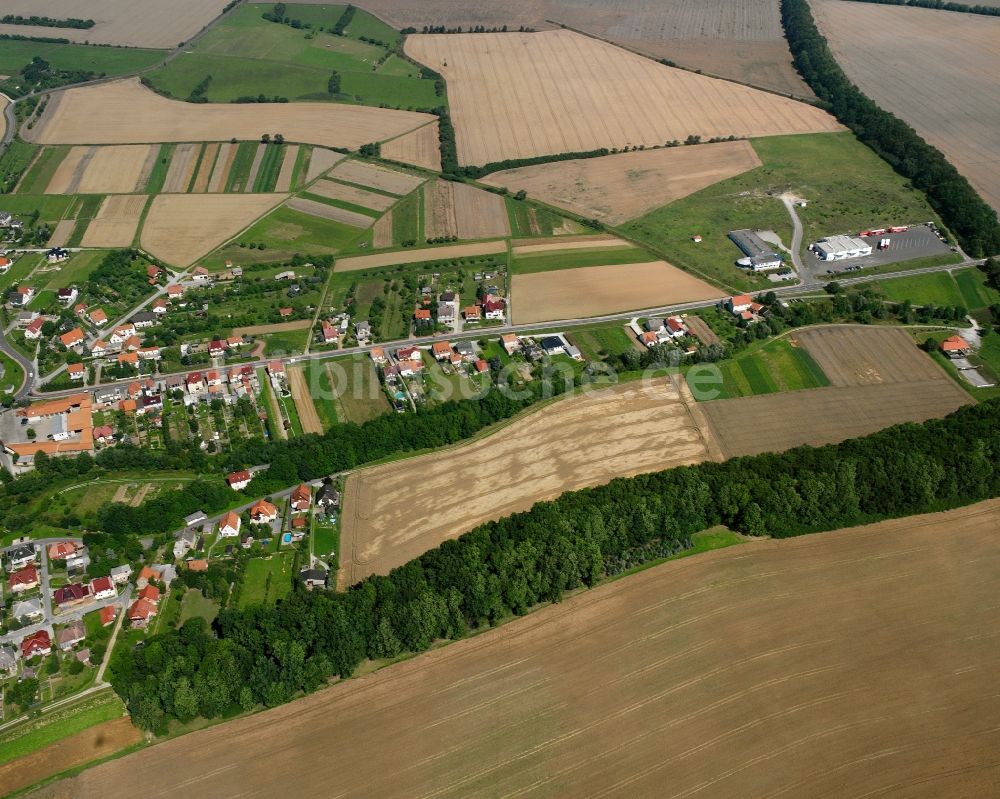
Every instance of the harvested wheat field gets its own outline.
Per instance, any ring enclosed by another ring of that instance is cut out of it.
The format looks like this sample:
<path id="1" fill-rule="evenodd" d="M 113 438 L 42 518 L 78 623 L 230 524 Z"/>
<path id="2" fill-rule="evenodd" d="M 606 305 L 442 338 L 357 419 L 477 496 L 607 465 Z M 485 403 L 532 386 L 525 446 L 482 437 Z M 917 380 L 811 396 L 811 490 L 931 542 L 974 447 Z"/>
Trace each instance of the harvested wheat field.
<path id="1" fill-rule="evenodd" d="M 739 85 L 668 67 L 614 46 L 567 30 L 531 34 L 515 33 L 411 36 L 406 39 L 407 54 L 442 74 L 448 82 L 451 116 L 455 127 L 459 163 L 479 165 L 511 159 L 639 145 L 651 146 L 696 135 L 703 137 L 758 136 L 841 130 L 834 118 L 815 107 Z"/>
<path id="2" fill-rule="evenodd" d="M 224 191 L 230 171 L 238 151 L 238 144 L 226 142 L 221 145 L 213 169 L 207 188 L 207 191 L 211 193 L 220 193 Z"/>
<path id="3" fill-rule="evenodd" d="M 366 143 L 398 136 L 434 119 L 426 114 L 353 105 L 317 103 L 217 104 L 193 104 L 165 98 L 142 86 L 136 77 L 97 85 L 73 88 L 53 95 L 40 121 L 23 135 L 32 142 L 74 144 L 91 143 L 114 144 L 153 142 L 217 141 L 230 139 L 257 140 L 264 133 L 279 131 L 290 141 L 354 148 Z M 95 116 L 93 108 L 101 108 L 101 114 Z"/>
<path id="4" fill-rule="evenodd" d="M 372 228 L 372 236 L 373 240 L 372 247 L 375 249 L 383 249 L 393 247 L 393 214 L 391 210 L 376 221 Z"/>
<path id="5" fill-rule="evenodd" d="M 45 194 L 75 194 L 83 173 L 97 148 L 86 146 L 80 146 L 71 148 L 60 162 L 53 173 L 45 190 Z"/>
<path id="6" fill-rule="evenodd" d="M 137 3 L 132 0 L 5 0 L 2 13 L 28 17 L 35 15 L 63 19 L 67 18 L 92 19 L 97 23 L 90 29 L 59 28 L 12 25 L 0 25 L 0 34 L 65 38 L 71 41 L 153 48 L 174 48 L 195 34 L 221 14 L 223 6 L 201 0 L 159 0 L 155 3 Z"/>
<path id="7" fill-rule="evenodd" d="M 192 186 L 192 192 L 199 193 L 203 193 L 207 191 L 209 182 L 214 169 L 214 165 L 220 150 L 220 143 L 209 143 L 205 145 L 200 164 Z"/>
<path id="8" fill-rule="evenodd" d="M 284 192 L 290 190 L 294 171 L 299 152 L 299 145 L 291 145 L 286 148 L 275 186 L 275 191 Z"/>
<path id="9" fill-rule="evenodd" d="M 294 197 L 287 202 L 287 207 L 306 214 L 334 221 L 351 226 L 363 228 L 369 227 L 375 222 L 374 218 L 367 215 L 337 207 L 320 202 L 299 197 Z"/>
<path id="10" fill-rule="evenodd" d="M 317 147 L 311 149 L 306 178 L 306 183 L 310 182 L 327 171 L 346 157 L 345 155 L 329 150 Z"/>
<path id="11" fill-rule="evenodd" d="M 62 247 L 66 245 L 76 226 L 76 219 L 63 219 L 57 223 L 46 245 L 48 247 Z"/>
<path id="12" fill-rule="evenodd" d="M 338 259 L 335 264 L 335 271 L 340 272 L 445 259 L 504 253 L 508 246 L 504 240 L 463 244 L 457 244 L 421 249 L 411 249 L 374 255 L 358 256 Z"/>
<path id="13" fill-rule="evenodd" d="M 565 599 L 522 618 L 274 709 L 166 741 L 42 789 L 43 799 L 115 799 L 148 793 L 149 774 L 164 774 L 184 762 L 185 797 L 204 799 L 240 794 L 358 797 L 705 797 L 722 798 L 884 796 L 930 799 L 992 796 L 1000 779 L 1000 698 L 994 685 L 1000 610 L 995 595 L 1000 556 L 994 532 L 1000 524 L 1000 502 L 994 500 L 969 507 L 791 539 L 759 540 L 663 564 Z M 302 769 L 309 762 L 325 762 L 337 773 L 333 788 L 329 769 Z"/>
<path id="14" fill-rule="evenodd" d="M 557 241 L 551 238 L 529 239 L 520 239 L 512 243 L 511 251 L 515 256 L 547 253 L 581 249 L 601 249 L 633 246 L 630 242 L 608 234 L 572 236 L 560 237 Z"/>
<path id="15" fill-rule="evenodd" d="M 101 723 L 40 748 L 27 755 L 0 764 L 0 783 L 7 794 L 40 782 L 66 770 L 112 754 L 140 741 L 142 736 L 126 716 Z"/>
<path id="16" fill-rule="evenodd" d="M 147 165 L 152 152 L 155 158 L 156 148 L 149 145 L 133 145 L 112 147 L 73 147 L 56 169 L 46 189 L 47 194 L 85 194 L 130 193 L 140 190 L 148 177 Z"/>
<path id="17" fill-rule="evenodd" d="M 302 368 L 290 366 L 287 370 L 290 391 L 301 423 L 303 432 L 320 434 L 324 432 L 306 381 Z"/>
<path id="18" fill-rule="evenodd" d="M 342 201 L 373 210 L 384 211 L 392 207 L 397 200 L 384 194 L 372 192 L 332 180 L 322 179 L 309 187 L 309 193 L 335 200 Z"/>
<path id="19" fill-rule="evenodd" d="M 182 193 L 186 192 L 191 181 L 199 153 L 202 145 L 198 143 L 184 143 L 177 146 L 174 150 L 166 175 L 162 189 L 163 193 Z"/>
<path id="20" fill-rule="evenodd" d="M 142 212 L 148 199 L 146 195 L 110 195 L 104 199 L 96 217 L 88 225 L 81 242 L 83 247 L 127 247 L 132 245 L 139 223 Z"/>
<path id="21" fill-rule="evenodd" d="M 503 197 L 466 184 L 443 180 L 437 180 L 424 185 L 425 234 L 429 238 L 456 236 L 460 239 L 475 239 L 510 235 L 509 219 Z"/>
<path id="22" fill-rule="evenodd" d="M 262 162 L 268 145 L 260 142 L 257 147 L 244 185 L 242 190 L 245 192 L 252 192 Z"/>
<path id="23" fill-rule="evenodd" d="M 530 508 L 535 503 L 581 487 L 601 484 L 611 479 L 706 460 L 717 447 L 706 439 L 692 412 L 694 402 L 682 380 L 680 394 L 672 381 L 661 378 L 647 384 L 631 383 L 564 399 L 528 415 L 482 440 L 431 454 L 357 472 L 349 478 L 345 488 L 338 587 L 345 588 L 370 574 L 381 574 L 486 521 Z M 470 497 L 489 498 L 486 502 L 470 501 Z"/>
<path id="24" fill-rule="evenodd" d="M 715 183 L 760 166 L 761 161 L 748 140 L 631 152 L 590 159 L 575 159 L 496 172 L 483 180 L 488 184 L 527 192 L 528 196 L 587 218 L 594 218 L 617 225 L 700 190 Z"/>
<path id="25" fill-rule="evenodd" d="M 1000 80 L 1000 19 L 953 12 L 823 0 L 812 5 L 819 25 L 844 71 L 874 101 L 912 125 L 929 142 L 939 148 L 994 209 L 1000 210 Z"/>
<path id="26" fill-rule="evenodd" d="M 441 171 L 439 134 L 438 123 L 434 122 L 386 143 L 381 146 L 380 153 L 382 158 L 388 159 L 420 167 L 437 172 Z"/>
<path id="27" fill-rule="evenodd" d="M 151 205 L 140 236 L 141 246 L 156 258 L 175 266 L 186 267 L 250 225 L 259 217 L 286 198 L 285 194 L 217 195 L 163 195 L 156 196 Z"/>
<path id="28" fill-rule="evenodd" d="M 520 324 L 578 318 L 720 298 L 720 290 L 664 261 L 644 263 L 562 269 L 555 271 L 513 275 L 511 298 L 514 324 Z"/>
<path id="29" fill-rule="evenodd" d="M 329 177 L 401 196 L 409 193 L 422 183 L 424 179 L 418 176 L 405 173 L 353 159 L 342 162 L 332 170 Z"/>

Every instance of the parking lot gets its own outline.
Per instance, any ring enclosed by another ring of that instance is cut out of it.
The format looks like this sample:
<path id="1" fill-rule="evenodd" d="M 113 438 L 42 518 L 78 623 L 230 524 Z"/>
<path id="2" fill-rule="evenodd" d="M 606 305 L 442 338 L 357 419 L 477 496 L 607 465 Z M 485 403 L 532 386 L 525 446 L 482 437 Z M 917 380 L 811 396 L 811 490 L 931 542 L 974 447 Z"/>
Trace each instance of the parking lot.
<path id="1" fill-rule="evenodd" d="M 901 233 L 887 233 L 882 236 L 863 237 L 873 248 L 872 255 L 859 258 L 853 258 L 840 261 L 821 261 L 812 252 L 806 252 L 803 256 L 804 263 L 813 274 L 819 277 L 827 275 L 859 270 L 850 268 L 870 269 L 900 262 L 951 253 L 951 247 L 940 240 L 932 229 L 922 224 Z M 890 240 L 890 248 L 881 251 L 877 249 L 879 243 L 884 237 Z"/>

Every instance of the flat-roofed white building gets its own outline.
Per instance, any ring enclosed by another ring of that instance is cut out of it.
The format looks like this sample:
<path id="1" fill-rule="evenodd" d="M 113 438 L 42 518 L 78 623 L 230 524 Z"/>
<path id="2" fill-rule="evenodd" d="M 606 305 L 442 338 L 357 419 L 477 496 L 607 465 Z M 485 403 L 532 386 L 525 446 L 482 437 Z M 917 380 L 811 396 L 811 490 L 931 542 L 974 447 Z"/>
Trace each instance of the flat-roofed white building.
<path id="1" fill-rule="evenodd" d="M 839 260 L 868 256 L 872 254 L 872 246 L 861 238 L 843 235 L 835 235 L 819 241 L 812 246 L 822 260 L 826 261 Z"/>

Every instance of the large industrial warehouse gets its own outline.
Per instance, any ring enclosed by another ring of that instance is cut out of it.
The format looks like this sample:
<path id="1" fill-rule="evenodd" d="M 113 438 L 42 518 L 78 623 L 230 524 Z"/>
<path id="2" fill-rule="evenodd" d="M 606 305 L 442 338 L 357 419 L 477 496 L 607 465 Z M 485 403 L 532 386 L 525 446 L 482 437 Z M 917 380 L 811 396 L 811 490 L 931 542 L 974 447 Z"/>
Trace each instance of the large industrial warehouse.
<path id="1" fill-rule="evenodd" d="M 824 261 L 840 260 L 867 256 L 872 254 L 872 246 L 861 238 L 843 235 L 834 235 L 815 243 L 811 248 Z"/>

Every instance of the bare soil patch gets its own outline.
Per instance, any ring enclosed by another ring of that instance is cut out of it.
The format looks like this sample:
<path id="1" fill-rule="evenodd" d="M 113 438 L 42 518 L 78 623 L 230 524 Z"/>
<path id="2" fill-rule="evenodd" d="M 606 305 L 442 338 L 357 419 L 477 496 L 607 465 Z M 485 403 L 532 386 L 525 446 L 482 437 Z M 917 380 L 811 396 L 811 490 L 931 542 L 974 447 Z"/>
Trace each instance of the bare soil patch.
<path id="1" fill-rule="evenodd" d="M 4 13 L 24 16 L 41 15 L 57 18 L 93 19 L 96 25 L 88 29 L 37 27 L 14 25 L 0 25 L 0 33 L 66 38 L 72 41 L 154 48 L 174 48 L 194 35 L 221 13 L 222 6 L 202 0 L 157 0 L 156 4 L 136 3 L 131 0 L 8 0 L 4 5 Z"/>
<path id="2" fill-rule="evenodd" d="M 358 472 L 348 479 L 342 521 L 340 587 L 346 587 L 371 574 L 381 574 L 486 521 L 530 508 L 532 504 L 584 486 L 601 484 L 615 478 L 708 459 L 706 440 L 687 408 L 693 402 L 682 380 L 680 394 L 672 382 L 661 378 L 645 386 L 636 382 L 561 400 L 516 421 L 496 433 L 471 444 Z"/>
<path id="3" fill-rule="evenodd" d="M 311 150 L 306 177 L 306 182 L 310 182 L 344 159 L 345 155 L 326 149 L 316 147 Z"/>
<path id="4" fill-rule="evenodd" d="M 136 233 L 142 212 L 148 199 L 146 195 L 112 195 L 105 198 L 97 215 L 89 224 L 81 242 L 83 247 L 124 247 L 131 246 Z"/>
<path id="5" fill-rule="evenodd" d="M 373 210 L 384 211 L 395 205 L 396 199 L 383 194 L 379 194 L 327 179 L 323 179 L 318 181 L 309 188 L 310 193 L 331 199 L 342 201 Z"/>
<path id="6" fill-rule="evenodd" d="M 587 218 L 596 218 L 614 224 L 619 224 L 686 196 L 715 183 L 759 166 L 761 162 L 749 141 L 740 141 L 631 152 L 590 159 L 578 159 L 501 171 L 488 176 L 484 181 L 492 185 L 506 187 L 513 191 L 523 190 L 531 197 Z"/>
<path id="7" fill-rule="evenodd" d="M 706 138 L 735 136 L 745 137 L 839 130 L 840 126 L 829 114 L 806 104 L 728 82 L 668 67 L 601 41 L 565 30 L 529 34 L 515 33 L 410 36 L 406 41 L 407 54 L 442 74 L 448 82 L 449 99 L 461 164 L 479 164 L 558 153 L 641 145 L 651 146 L 696 135 Z"/>
<path id="8" fill-rule="evenodd" d="M 288 201 L 287 207 L 317 217 L 333 220 L 344 224 L 362 228 L 370 227 L 375 219 L 366 215 L 304 198 L 296 197 Z"/>
<path id="9" fill-rule="evenodd" d="M 293 367 L 289 366 L 287 372 L 291 393 L 304 433 L 310 433 L 323 434 L 323 428 L 320 421 L 301 367 Z"/>
<path id="10" fill-rule="evenodd" d="M 208 192 L 215 193 L 220 193 L 224 191 L 228 178 L 229 174 L 238 151 L 238 144 L 226 142 L 222 144 L 219 151 L 207 189 Z"/>
<path id="11" fill-rule="evenodd" d="M 526 274 L 514 274 L 512 282 L 513 321 L 517 324 L 586 317 L 716 298 L 721 295 L 718 289 L 664 261 L 645 263 L 587 267 Z"/>
<path id="12" fill-rule="evenodd" d="M 298 158 L 299 150 L 299 145 L 291 145 L 286 148 L 281 167 L 276 182 L 275 191 L 281 192 L 285 192 L 290 190 L 295 165 Z"/>
<path id="13" fill-rule="evenodd" d="M 164 742 L 42 790 L 45 799 L 141 796 L 152 774 L 170 773 L 180 761 L 194 778 L 184 788 L 190 799 L 207 799 L 247 790 L 266 795 L 327 795 L 330 791 L 330 774 L 299 766 L 337 754 L 353 767 L 338 770 L 336 791 L 346 796 L 408 797 L 413 796 L 788 797 L 856 795 L 926 798 L 990 795 L 1000 776 L 996 758 L 1000 703 L 995 687 L 998 551 L 994 532 L 1000 522 L 1000 502 L 995 500 L 961 509 L 785 540 L 759 540 L 661 565 L 575 596 L 520 619 L 280 707 Z"/>
<path id="14" fill-rule="evenodd" d="M 263 133 L 282 132 L 287 141 L 354 148 L 366 143 L 398 136 L 432 120 L 427 114 L 361 106 L 327 103 L 195 104 L 164 98 L 145 88 L 134 78 L 75 88 L 58 93 L 59 102 L 48 104 L 40 122 L 32 130 L 23 132 L 33 142 L 77 144 L 89 143 L 116 144 L 153 142 L 227 141 L 233 137 L 244 140 L 258 140 Z M 100 114 L 94 114 L 94 108 L 102 109 Z"/>
<path id="15" fill-rule="evenodd" d="M 902 328 L 859 326 L 828 326 L 809 329 L 793 334 L 793 342 L 805 348 L 821 368 L 834 386 L 851 386 L 910 383 L 939 379 L 951 382 L 930 356 L 918 348 L 911 337 Z"/>
<path id="16" fill-rule="evenodd" d="M 237 336 L 254 336 L 293 331 L 306 329 L 312 326 L 311 321 L 307 319 L 287 322 L 249 326 L 236 328 L 232 328 L 232 335 Z"/>
<path id="17" fill-rule="evenodd" d="M 702 344 L 706 345 L 717 344 L 721 343 L 721 339 L 708 325 L 704 320 L 692 314 L 685 317 L 685 322 L 691 332 Z"/>
<path id="18" fill-rule="evenodd" d="M 420 167 L 437 172 L 441 171 L 439 136 L 438 122 L 434 122 L 389 142 L 384 143 L 381 147 L 381 157 Z"/>
<path id="19" fill-rule="evenodd" d="M 459 239 L 475 239 L 510 235 L 509 221 L 503 197 L 467 184 L 449 182 L 453 192 L 456 221 Z"/>
<path id="20" fill-rule="evenodd" d="M 199 193 L 203 193 L 207 191 L 209 181 L 214 170 L 214 165 L 220 149 L 220 143 L 210 143 L 205 145 L 197 175 L 194 180 L 192 192 Z"/>
<path id="21" fill-rule="evenodd" d="M 391 210 L 376 221 L 372 228 L 373 240 L 373 248 L 378 249 L 393 247 L 393 214 Z"/>
<path id="22" fill-rule="evenodd" d="M 943 153 L 995 209 L 1000 211 L 1000 80 L 1000 19 L 945 11 L 822 0 L 814 4 L 817 21 L 845 72 L 874 102 L 901 117 Z"/>
<path id="23" fill-rule="evenodd" d="M 248 226 L 268 210 L 287 198 L 285 194 L 219 195 L 171 195 L 161 194 L 154 199 L 144 224 L 140 239 L 142 247 L 157 258 L 176 266 L 188 266 Z"/>
<path id="24" fill-rule="evenodd" d="M 369 187 L 401 196 L 407 194 L 415 189 L 423 182 L 423 178 L 372 164 L 351 159 L 343 162 L 333 169 L 330 176 L 334 178 L 363 186 Z"/>
<path id="25" fill-rule="evenodd" d="M 197 143 L 178 144 L 174 151 L 167 172 L 162 190 L 165 193 L 182 193 L 186 192 L 191 180 L 201 146 Z"/>
<path id="26" fill-rule="evenodd" d="M 512 254 L 517 255 L 525 255 L 564 251 L 568 250 L 625 247 L 633 246 L 627 241 L 611 235 L 588 235 L 586 236 L 562 237 L 555 241 L 551 238 L 531 239 L 519 239 L 516 243 L 512 243 Z"/>
<path id="27" fill-rule="evenodd" d="M 416 263 L 435 260 L 493 254 L 504 252 L 508 246 L 505 240 L 459 244 L 421 249 L 411 249 L 382 254 L 350 257 L 338 259 L 335 264 L 335 271 L 341 272 L 401 264 Z"/>

